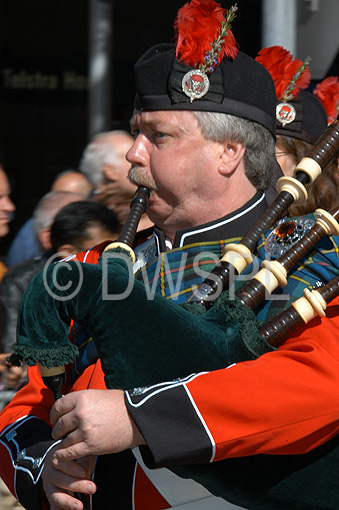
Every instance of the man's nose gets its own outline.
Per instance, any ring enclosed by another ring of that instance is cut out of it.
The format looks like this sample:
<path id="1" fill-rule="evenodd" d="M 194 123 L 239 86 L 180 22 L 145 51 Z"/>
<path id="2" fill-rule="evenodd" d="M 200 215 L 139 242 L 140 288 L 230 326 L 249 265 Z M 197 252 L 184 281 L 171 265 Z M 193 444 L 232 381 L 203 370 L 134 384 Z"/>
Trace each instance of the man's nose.
<path id="1" fill-rule="evenodd" d="M 14 204 L 10 198 L 11 197 L 7 196 L 4 201 L 4 209 L 9 212 L 11 212 L 15 211 L 16 208 Z"/>
<path id="2" fill-rule="evenodd" d="M 149 152 L 148 143 L 146 137 L 141 134 L 139 134 L 134 141 L 133 145 L 129 150 L 126 155 L 126 159 L 134 166 L 142 166 L 144 167 L 148 165 L 149 161 Z"/>

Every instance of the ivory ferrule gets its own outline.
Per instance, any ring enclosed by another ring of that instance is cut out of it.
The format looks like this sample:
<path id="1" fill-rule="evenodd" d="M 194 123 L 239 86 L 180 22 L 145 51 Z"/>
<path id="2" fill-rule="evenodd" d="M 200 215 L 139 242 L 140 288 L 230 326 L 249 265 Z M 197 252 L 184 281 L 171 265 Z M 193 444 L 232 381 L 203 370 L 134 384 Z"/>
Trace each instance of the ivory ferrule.
<path id="1" fill-rule="evenodd" d="M 273 273 L 268 269 L 265 268 L 261 268 L 258 272 L 253 278 L 261 283 L 270 294 L 278 287 L 279 283 L 277 279 Z"/>
<path id="2" fill-rule="evenodd" d="M 318 316 L 323 317 L 325 316 L 325 310 L 327 305 L 325 301 L 321 296 L 319 292 L 315 290 L 311 291 L 305 287 L 304 292 L 304 296 L 295 301 L 292 305 L 297 311 L 302 318 L 305 323 L 307 323 L 311 320 L 318 315 Z"/>
<path id="3" fill-rule="evenodd" d="M 317 315 L 321 316 L 322 317 L 326 316 L 325 311 L 327 307 L 327 303 L 321 295 L 317 290 L 314 290 L 310 291 L 309 289 L 305 288 L 303 292 L 305 297 L 306 297 L 314 309 Z"/>
<path id="4" fill-rule="evenodd" d="M 314 214 L 316 218 L 316 222 L 322 227 L 328 236 L 331 235 L 339 235 L 339 225 L 338 223 L 332 215 L 328 212 L 322 209 L 316 209 L 315 213 Z"/>
<path id="5" fill-rule="evenodd" d="M 273 290 L 279 286 L 280 287 L 285 287 L 287 284 L 287 272 L 283 265 L 279 262 L 276 260 L 273 261 L 269 260 L 263 260 L 261 266 L 273 274 L 277 282 L 276 286 Z"/>
<path id="6" fill-rule="evenodd" d="M 50 377 L 62 374 L 65 372 L 65 368 L 64 365 L 60 366 L 52 367 L 48 368 L 44 366 L 40 365 L 39 364 L 40 372 L 42 377 Z"/>
<path id="7" fill-rule="evenodd" d="M 240 243 L 239 244 L 235 243 L 231 243 L 226 245 L 223 256 L 221 259 L 221 261 L 230 263 L 237 271 L 240 275 L 246 267 L 250 265 L 253 259 L 251 251 L 245 246 Z"/>
<path id="8" fill-rule="evenodd" d="M 276 186 L 277 191 L 279 194 L 283 191 L 290 193 L 294 199 L 294 203 L 297 205 L 301 204 L 306 201 L 308 196 L 307 191 L 304 185 L 294 177 L 285 176 L 278 179 Z"/>
<path id="9" fill-rule="evenodd" d="M 108 251 L 114 250 L 118 248 L 120 248 L 128 252 L 133 264 L 135 263 L 136 259 L 133 249 L 129 246 L 127 244 L 116 241 L 107 245 L 103 251 L 103 253 L 107 252 Z"/>
<path id="10" fill-rule="evenodd" d="M 310 184 L 312 184 L 320 174 L 321 174 L 322 170 L 321 166 L 313 159 L 308 157 L 304 157 L 297 165 L 295 169 L 294 170 L 294 174 L 295 176 L 298 171 L 304 172 L 303 173 L 307 174 L 310 180 Z"/>

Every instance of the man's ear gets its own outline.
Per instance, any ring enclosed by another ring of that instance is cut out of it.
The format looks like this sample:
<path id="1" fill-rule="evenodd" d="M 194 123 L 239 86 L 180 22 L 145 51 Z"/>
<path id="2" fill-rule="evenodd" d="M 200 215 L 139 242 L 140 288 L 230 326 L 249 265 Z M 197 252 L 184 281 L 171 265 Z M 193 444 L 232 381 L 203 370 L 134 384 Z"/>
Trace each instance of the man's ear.
<path id="1" fill-rule="evenodd" d="M 115 165 L 114 165 L 110 163 L 106 163 L 103 168 L 103 173 L 106 179 L 106 180 L 110 181 L 115 179 L 116 175 Z"/>
<path id="2" fill-rule="evenodd" d="M 218 170 L 220 174 L 226 176 L 230 175 L 237 169 L 243 158 L 245 153 L 246 149 L 241 143 L 237 142 L 225 142 L 223 150 L 219 158 Z"/>
<path id="3" fill-rule="evenodd" d="M 50 228 L 44 228 L 39 232 L 38 236 L 40 243 L 43 248 L 44 251 L 51 249 L 52 245 L 51 246 L 50 233 Z"/>

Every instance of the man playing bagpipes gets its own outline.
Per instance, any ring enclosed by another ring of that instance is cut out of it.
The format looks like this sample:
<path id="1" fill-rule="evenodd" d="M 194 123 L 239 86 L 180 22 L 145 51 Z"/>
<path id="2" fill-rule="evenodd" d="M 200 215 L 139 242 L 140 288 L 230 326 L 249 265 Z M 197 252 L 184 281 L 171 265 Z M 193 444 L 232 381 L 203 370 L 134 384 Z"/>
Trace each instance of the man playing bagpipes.
<path id="1" fill-rule="evenodd" d="M 258 358 L 230 365 L 222 360 L 218 370 L 182 374 L 154 384 L 107 390 L 95 344 L 80 326 L 89 314 L 99 329 L 105 331 L 104 312 L 93 309 L 98 269 L 104 258 L 106 243 L 76 257 L 85 276 L 82 289 L 70 302 L 55 299 L 46 292 L 35 295 L 36 285 L 42 290 L 43 273 L 38 276 L 30 288 L 22 309 L 34 312 L 18 324 L 19 337 L 27 337 L 46 347 L 61 323 L 66 333 L 74 310 L 77 320 L 72 330 L 77 359 L 66 367 L 67 375 L 62 397 L 53 405 L 53 395 L 44 385 L 38 367 L 29 367 L 29 382 L 0 414 L 0 475 L 27 509 L 83 509 L 83 505 L 72 493 L 88 493 L 92 508 L 147 509 L 186 508 L 232 508 L 228 501 L 246 508 L 338 508 L 336 485 L 331 492 L 327 481 L 337 480 L 338 470 L 336 460 L 339 411 L 335 406 L 338 381 L 337 300 L 327 308 L 327 317 L 314 321 L 276 350 L 270 348 Z M 184 7 L 179 14 L 177 56 L 173 45 L 159 45 L 149 50 L 135 65 L 137 97 L 131 125 L 136 140 L 126 156 L 132 165 L 130 180 L 151 190 L 147 213 L 156 226 L 153 236 L 135 249 L 138 266 L 146 265 L 149 287 L 155 282 L 154 299 L 146 299 L 142 270 L 130 295 L 132 305 L 128 310 L 122 299 L 109 304 L 117 329 L 107 333 L 113 337 L 122 330 L 139 344 L 129 346 L 132 355 L 143 367 L 149 359 L 149 379 L 164 337 L 174 338 L 170 348 L 180 363 L 180 344 L 192 340 L 192 360 L 195 356 L 197 331 L 188 336 L 179 327 L 183 321 L 191 328 L 190 312 L 177 304 L 186 302 L 229 242 L 239 241 L 268 208 L 263 190 L 269 186 L 275 163 L 274 140 L 276 95 L 270 76 L 261 65 L 235 49 L 229 26 L 220 57 L 216 49 L 210 65 L 197 71 L 197 63 L 203 62 L 206 34 L 198 43 L 192 58 L 192 47 L 186 44 L 191 31 Z M 310 263 L 299 263 L 281 294 L 295 298 L 302 294 L 302 288 L 333 279 L 339 268 L 335 242 L 327 237 L 313 254 Z M 207 17 L 216 35 L 225 15 L 214 2 L 191 2 L 189 10 L 196 7 L 193 17 Z M 217 323 L 198 318 L 202 338 L 227 334 L 238 339 L 234 321 Z M 120 293 L 129 276 L 121 261 L 112 260 L 113 284 L 121 282 L 121 287 L 109 290 Z M 273 299 L 259 311 L 263 319 L 287 303 Z M 166 297 L 169 302 L 162 317 L 156 315 Z M 54 269 L 51 265 L 44 275 L 51 284 Z M 169 321 L 173 308 L 179 309 L 176 321 Z M 189 26 L 188 34 L 182 35 L 182 24 Z M 49 315 L 52 306 L 59 322 Z M 153 350 L 148 348 L 148 339 L 154 340 Z M 60 348 L 69 347 L 60 337 Z M 248 314 L 244 322 L 256 322 Z M 193 265 L 200 262 L 201 275 Z M 103 351 L 102 362 L 110 368 Z M 225 318 L 222 309 L 215 315 Z M 164 366 L 174 360 L 163 359 Z"/>

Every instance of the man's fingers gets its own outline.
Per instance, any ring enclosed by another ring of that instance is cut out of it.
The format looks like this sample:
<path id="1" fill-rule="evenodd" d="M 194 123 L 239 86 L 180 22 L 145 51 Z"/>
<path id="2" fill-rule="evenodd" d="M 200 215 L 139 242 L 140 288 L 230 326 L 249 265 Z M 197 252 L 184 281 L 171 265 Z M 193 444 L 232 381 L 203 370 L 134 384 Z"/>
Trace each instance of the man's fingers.
<path id="1" fill-rule="evenodd" d="M 44 481 L 44 490 L 49 501 L 54 505 L 56 509 L 60 508 L 73 510 L 77 508 L 81 510 L 83 507 L 82 503 L 75 498 L 74 493 L 94 494 L 96 491 L 96 487 L 95 483 L 87 479 L 81 479 L 72 477 L 60 472 L 54 471 L 53 476 L 53 482 L 49 483 L 48 479 Z"/>
<path id="2" fill-rule="evenodd" d="M 53 438 L 57 440 L 62 438 L 73 431 L 76 427 L 76 426 L 71 420 L 69 415 L 66 415 L 66 417 L 62 417 L 58 418 L 53 428 L 52 435 Z"/>
<path id="3" fill-rule="evenodd" d="M 52 465 L 56 470 L 60 471 L 65 474 L 75 478 L 79 478 L 82 479 L 88 477 L 91 473 L 81 464 L 75 461 L 71 462 L 64 462 L 57 458 L 53 455 Z"/>
<path id="4" fill-rule="evenodd" d="M 59 447 L 54 453 L 54 459 L 61 461 L 68 461 L 72 460 L 79 459 L 88 455 L 91 453 L 88 447 L 85 442 L 79 442 L 75 445 L 71 439 L 70 442 L 67 436 L 60 444 L 59 442 Z M 71 446 L 68 445 L 71 444 Z"/>
<path id="5" fill-rule="evenodd" d="M 95 468 L 96 456 L 85 456 L 79 462 L 75 460 L 64 462 L 56 457 L 56 453 L 61 443 L 57 443 L 47 455 L 45 461 L 45 465 L 42 473 L 43 487 L 47 498 L 50 504 L 50 510 L 83 510 L 83 503 L 77 499 L 74 493 L 85 494 L 94 494 L 96 491 L 96 484 L 91 480 L 91 476 Z"/>
<path id="6" fill-rule="evenodd" d="M 58 447 L 55 452 L 56 453 L 62 450 L 69 449 L 70 451 L 67 460 L 74 459 L 86 456 L 92 453 L 88 448 L 84 441 L 84 437 L 80 429 L 74 427 L 73 431 L 70 426 L 64 424 L 63 418 L 61 418 L 54 427 L 52 433 L 52 437 L 57 440 L 62 439 L 58 445 Z M 58 454 L 57 458 L 61 458 Z M 64 455 L 62 458 L 65 459 Z M 78 445 L 81 444 L 81 447 Z"/>
<path id="7" fill-rule="evenodd" d="M 73 400 L 72 398 L 68 398 L 72 395 L 68 395 L 66 396 L 61 398 L 56 401 L 53 406 L 50 413 L 50 419 L 53 425 L 54 424 L 56 423 L 58 419 L 66 413 L 68 413 L 74 409 L 74 405 Z"/>
<path id="8" fill-rule="evenodd" d="M 72 493 L 68 494 L 67 492 L 55 491 L 51 490 L 50 492 L 46 491 L 46 495 L 50 503 L 50 510 L 83 510 L 84 506 Z"/>
<path id="9" fill-rule="evenodd" d="M 85 478 L 90 479 L 95 468 L 96 462 L 96 455 L 91 455 L 83 457 L 79 460 L 74 460 L 65 462 L 59 459 L 53 454 L 52 467 L 61 472 L 68 475 L 76 478 L 85 479 Z"/>
<path id="10" fill-rule="evenodd" d="M 87 468 L 76 461 L 68 462 L 63 462 L 56 458 L 54 453 L 51 466 L 46 465 L 43 474 L 44 481 L 51 486 L 54 486 L 72 491 L 82 491 L 86 492 L 90 486 L 94 490 L 95 484 L 89 480 L 91 474 Z"/>

